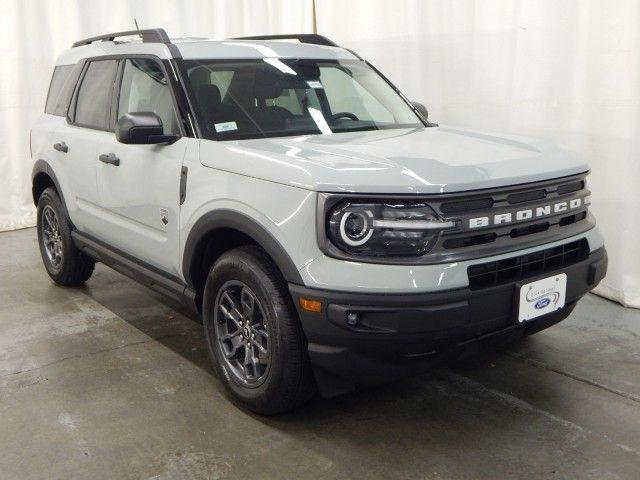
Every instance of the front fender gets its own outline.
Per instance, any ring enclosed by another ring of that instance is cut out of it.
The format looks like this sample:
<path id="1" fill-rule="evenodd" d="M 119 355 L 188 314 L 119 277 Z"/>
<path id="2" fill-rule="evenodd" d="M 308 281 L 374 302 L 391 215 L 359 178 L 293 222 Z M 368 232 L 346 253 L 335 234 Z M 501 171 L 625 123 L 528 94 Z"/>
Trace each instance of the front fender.
<path id="1" fill-rule="evenodd" d="M 253 239 L 257 243 L 267 252 L 276 264 L 288 282 L 299 284 L 303 283 L 301 276 L 293 261 L 282 244 L 264 227 L 250 217 L 237 211 L 226 209 L 221 209 L 206 213 L 194 224 L 186 240 L 183 258 L 183 274 L 190 287 L 192 287 L 192 274 L 194 266 L 194 254 L 199 243 L 208 233 L 221 228 L 229 228 L 239 231 Z"/>

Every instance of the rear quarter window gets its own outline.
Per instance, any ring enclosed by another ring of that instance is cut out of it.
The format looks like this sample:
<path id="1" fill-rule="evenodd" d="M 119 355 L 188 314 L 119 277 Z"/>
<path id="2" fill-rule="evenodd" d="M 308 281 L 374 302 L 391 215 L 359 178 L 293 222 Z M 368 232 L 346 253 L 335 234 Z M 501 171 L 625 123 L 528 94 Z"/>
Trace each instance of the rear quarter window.
<path id="1" fill-rule="evenodd" d="M 45 113 L 60 116 L 65 116 L 67 112 L 68 104 L 75 81 L 72 79 L 76 78 L 72 73 L 74 70 L 75 65 L 64 65 L 62 66 L 56 66 L 53 73 L 45 106 Z"/>

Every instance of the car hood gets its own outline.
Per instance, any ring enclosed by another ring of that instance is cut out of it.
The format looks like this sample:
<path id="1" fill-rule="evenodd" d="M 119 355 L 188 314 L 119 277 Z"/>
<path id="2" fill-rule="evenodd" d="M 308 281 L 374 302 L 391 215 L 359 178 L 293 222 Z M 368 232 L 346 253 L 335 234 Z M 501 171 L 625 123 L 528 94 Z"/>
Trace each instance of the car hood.
<path id="1" fill-rule="evenodd" d="M 566 176 L 587 171 L 588 166 L 568 152 L 547 143 L 519 137 L 492 134 L 451 127 L 387 130 L 218 142 L 204 141 L 201 145 L 201 158 L 204 165 L 298 187 L 327 192 L 385 193 L 447 193 L 519 184 Z"/>

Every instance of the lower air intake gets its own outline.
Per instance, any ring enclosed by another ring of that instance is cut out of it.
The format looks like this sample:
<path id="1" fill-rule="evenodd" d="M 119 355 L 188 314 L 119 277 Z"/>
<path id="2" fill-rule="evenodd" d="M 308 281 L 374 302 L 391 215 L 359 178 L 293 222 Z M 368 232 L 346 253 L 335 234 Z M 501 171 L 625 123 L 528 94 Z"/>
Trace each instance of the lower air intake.
<path id="1" fill-rule="evenodd" d="M 579 262 L 587 258 L 589 254 L 589 247 L 586 238 L 577 241 L 535 252 L 503 260 L 475 265 L 468 267 L 469 287 L 475 289 L 491 286 L 527 278 L 557 270 Z"/>

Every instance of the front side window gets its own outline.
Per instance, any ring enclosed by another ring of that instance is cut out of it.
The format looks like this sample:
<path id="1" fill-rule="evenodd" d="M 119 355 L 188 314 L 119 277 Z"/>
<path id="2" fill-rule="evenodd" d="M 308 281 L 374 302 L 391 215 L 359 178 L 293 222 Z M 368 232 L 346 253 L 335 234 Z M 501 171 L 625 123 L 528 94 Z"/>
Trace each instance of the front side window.
<path id="1" fill-rule="evenodd" d="M 421 121 L 405 101 L 378 73 L 362 61 L 343 61 L 265 58 L 258 60 L 221 61 L 211 60 L 189 60 L 185 62 L 192 91 L 195 96 L 198 116 L 205 137 L 218 140 L 312 134 L 329 134 L 354 131 L 423 127 Z"/>
<path id="2" fill-rule="evenodd" d="M 163 122 L 164 134 L 179 134 L 179 128 L 169 85 L 162 69 L 156 61 L 143 58 L 137 59 L 133 58 L 125 61 L 118 103 L 117 119 L 127 113 L 138 112 L 152 112 L 157 114 Z"/>
<path id="3" fill-rule="evenodd" d="M 90 62 L 87 68 L 78 92 L 76 102 L 74 123 L 83 126 L 105 130 L 109 130 L 110 111 L 112 94 L 117 64 L 116 60 L 100 60 Z"/>

